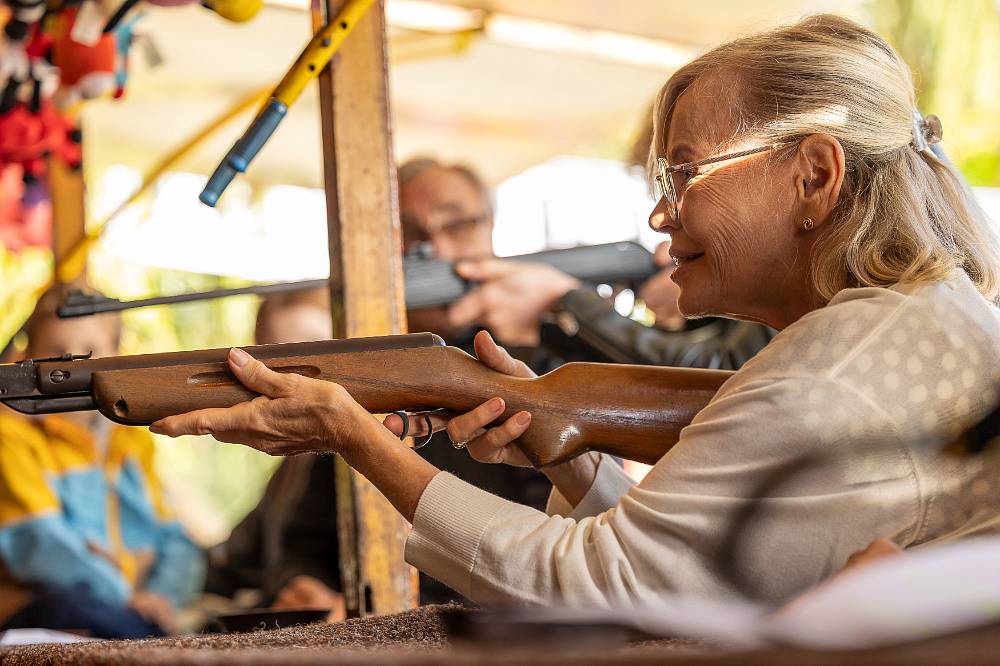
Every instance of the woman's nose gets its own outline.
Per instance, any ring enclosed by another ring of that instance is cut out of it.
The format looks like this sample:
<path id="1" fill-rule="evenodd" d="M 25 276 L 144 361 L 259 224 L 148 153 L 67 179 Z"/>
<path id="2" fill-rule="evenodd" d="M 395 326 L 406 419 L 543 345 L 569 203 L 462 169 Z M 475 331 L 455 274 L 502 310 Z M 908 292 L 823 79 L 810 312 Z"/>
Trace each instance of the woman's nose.
<path id="1" fill-rule="evenodd" d="M 648 223 L 651 229 L 657 232 L 664 233 L 669 233 L 671 229 L 676 229 L 678 226 L 672 214 L 671 206 L 667 202 L 665 197 L 660 197 L 656 205 L 650 214 L 648 219 Z"/>

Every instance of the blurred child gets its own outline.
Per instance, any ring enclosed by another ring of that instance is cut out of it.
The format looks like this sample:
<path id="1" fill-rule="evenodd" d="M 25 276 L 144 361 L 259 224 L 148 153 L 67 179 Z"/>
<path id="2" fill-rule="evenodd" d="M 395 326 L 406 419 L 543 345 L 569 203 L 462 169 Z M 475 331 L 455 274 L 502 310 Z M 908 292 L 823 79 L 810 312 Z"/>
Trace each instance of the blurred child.
<path id="1" fill-rule="evenodd" d="M 204 572 L 203 556 L 171 514 L 154 471 L 154 442 L 148 430 L 115 425 L 94 412 L 28 417 L 3 409 L 0 418 L 0 618 L 1 628 L 39 627 L 81 631 L 101 638 L 131 638 L 169 634 L 175 629 L 175 611 L 201 588 Z M 56 287 L 43 294 L 25 328 L 28 338 L 26 357 L 33 358 L 92 352 L 95 357 L 117 354 L 121 320 L 113 314 L 62 320 L 55 313 L 66 294 L 66 287 Z"/>

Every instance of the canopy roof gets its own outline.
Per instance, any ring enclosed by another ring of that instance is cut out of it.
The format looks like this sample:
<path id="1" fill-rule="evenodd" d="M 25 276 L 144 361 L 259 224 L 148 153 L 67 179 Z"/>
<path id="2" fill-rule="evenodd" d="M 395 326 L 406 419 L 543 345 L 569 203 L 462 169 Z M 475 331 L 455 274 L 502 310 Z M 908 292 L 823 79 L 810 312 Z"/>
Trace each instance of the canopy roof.
<path id="1" fill-rule="evenodd" d="M 393 58 L 390 71 L 397 159 L 429 154 L 473 165 L 494 183 L 559 154 L 622 158 L 657 90 L 676 65 L 725 38 L 820 11 L 844 11 L 845 3 L 833 0 L 716 0 L 706 3 L 642 0 L 611 2 L 604 0 L 451 0 L 439 2 L 388 0 Z M 176 8 L 151 7 L 140 25 L 162 57 L 162 64 L 151 68 L 141 46 L 134 49 L 125 99 L 90 102 L 84 112 L 87 167 L 92 175 L 113 164 L 130 164 L 143 169 L 250 92 L 274 85 L 310 36 L 309 18 L 303 8 L 269 5 L 249 24 L 232 24 L 195 5 Z M 250 182 L 321 185 L 318 114 L 315 91 L 305 94 L 246 176 Z M 246 114 L 235 120 L 178 166 L 185 171 L 209 173 L 248 121 Z M 446 30 L 450 21 L 487 24 L 463 51 L 448 49 L 451 39 L 412 31 L 428 15 L 431 30 Z M 480 11 L 435 15 L 442 6 Z"/>

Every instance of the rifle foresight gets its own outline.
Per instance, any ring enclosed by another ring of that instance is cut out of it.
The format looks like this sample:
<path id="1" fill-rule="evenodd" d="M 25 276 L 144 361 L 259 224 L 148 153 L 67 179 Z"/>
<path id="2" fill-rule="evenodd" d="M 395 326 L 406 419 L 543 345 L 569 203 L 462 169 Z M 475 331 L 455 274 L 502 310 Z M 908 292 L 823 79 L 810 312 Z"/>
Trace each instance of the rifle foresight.
<path id="1" fill-rule="evenodd" d="M 681 429 L 704 407 L 731 372 L 572 362 L 541 377 L 529 379 L 508 376 L 490 369 L 461 350 L 446 346 L 436 334 L 422 334 L 247 347 L 247 351 L 275 371 L 293 373 L 341 384 L 362 407 L 375 414 L 403 411 L 417 413 L 441 408 L 457 412 L 468 411 L 497 395 L 504 399 L 506 408 L 497 423 L 524 409 L 533 412 L 532 424 L 517 442 L 536 467 L 563 462 L 590 449 L 650 463 L 656 462 L 677 440 Z M 228 348 L 94 359 L 85 358 L 45 359 L 0 365 L 0 399 L 14 409 L 31 414 L 95 409 L 111 420 L 128 425 L 147 425 L 164 417 L 205 408 L 232 406 L 256 397 L 228 370 Z"/>

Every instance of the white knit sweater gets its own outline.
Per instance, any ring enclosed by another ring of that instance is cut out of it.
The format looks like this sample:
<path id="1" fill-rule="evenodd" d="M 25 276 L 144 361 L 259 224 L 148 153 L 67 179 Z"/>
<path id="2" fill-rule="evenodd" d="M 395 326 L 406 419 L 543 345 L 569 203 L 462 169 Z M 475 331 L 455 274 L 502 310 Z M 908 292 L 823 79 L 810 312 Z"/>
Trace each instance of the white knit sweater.
<path id="1" fill-rule="evenodd" d="M 603 458 L 591 490 L 575 508 L 554 492 L 546 514 L 493 496 L 443 472 L 434 477 L 421 497 L 406 548 L 407 561 L 478 602 L 595 605 L 627 604 L 650 600 L 666 590 L 719 597 L 734 593 L 732 570 L 756 598 L 776 603 L 786 600 L 838 570 L 850 554 L 882 536 L 906 547 L 993 529 L 1000 512 L 1000 451 L 964 458 L 941 450 L 943 443 L 983 416 L 996 401 L 1000 384 L 1000 310 L 985 300 L 960 270 L 947 281 L 933 284 L 846 290 L 781 333 L 725 385 L 642 482 L 635 486 L 612 460 Z M 762 490 L 761 483 L 790 464 L 799 468 L 783 481 Z M 735 524 L 742 524 L 734 551 L 723 547 Z M 729 566 L 729 576 L 720 572 L 719 559 Z M 739 517 L 753 503 L 749 520 Z"/>

